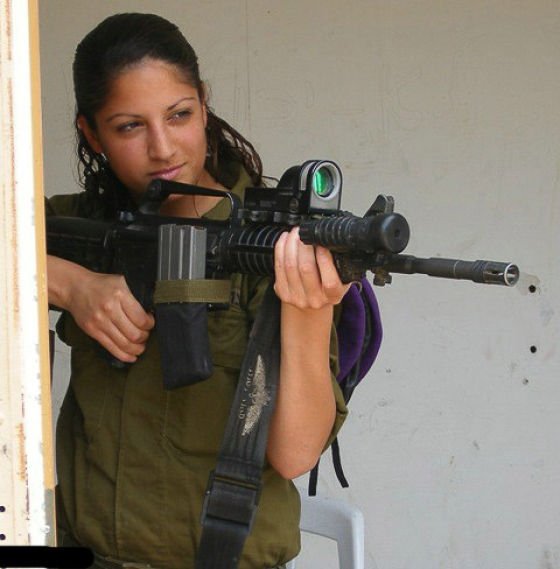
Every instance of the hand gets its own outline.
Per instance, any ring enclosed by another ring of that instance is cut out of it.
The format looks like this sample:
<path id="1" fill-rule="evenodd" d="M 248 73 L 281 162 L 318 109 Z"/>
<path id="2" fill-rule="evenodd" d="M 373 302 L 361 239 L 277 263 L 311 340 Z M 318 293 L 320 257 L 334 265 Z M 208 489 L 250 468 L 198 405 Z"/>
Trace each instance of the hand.
<path id="1" fill-rule="evenodd" d="M 76 282 L 69 293 L 67 307 L 81 329 L 98 342 L 120 361 L 132 363 L 136 361 L 137 357 L 144 352 L 149 333 L 155 324 L 153 316 L 146 312 L 130 291 L 123 276 L 119 275 L 101 274 L 87 271 L 85 277 Z"/>
<path id="2" fill-rule="evenodd" d="M 346 293 L 350 286 L 341 282 L 331 254 L 329 250 L 320 246 L 305 245 L 299 238 L 299 228 L 295 227 L 289 232 L 284 232 L 278 240 L 275 246 L 275 291 L 281 301 L 295 306 L 301 309 L 317 309 L 338 304 Z"/>

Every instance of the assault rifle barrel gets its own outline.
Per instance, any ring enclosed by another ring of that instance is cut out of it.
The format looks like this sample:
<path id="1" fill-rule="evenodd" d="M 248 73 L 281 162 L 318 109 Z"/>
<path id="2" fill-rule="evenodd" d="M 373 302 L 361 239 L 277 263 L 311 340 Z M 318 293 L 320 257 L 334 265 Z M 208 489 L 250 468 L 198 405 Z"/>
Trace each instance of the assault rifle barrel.
<path id="1" fill-rule="evenodd" d="M 442 278 L 470 280 L 477 283 L 495 284 L 513 287 L 519 279 L 519 269 L 516 264 L 484 260 L 469 261 L 434 257 L 428 258 L 420 258 L 409 255 L 395 255 L 382 267 L 387 273 L 394 273 L 413 274 L 417 273 Z"/>

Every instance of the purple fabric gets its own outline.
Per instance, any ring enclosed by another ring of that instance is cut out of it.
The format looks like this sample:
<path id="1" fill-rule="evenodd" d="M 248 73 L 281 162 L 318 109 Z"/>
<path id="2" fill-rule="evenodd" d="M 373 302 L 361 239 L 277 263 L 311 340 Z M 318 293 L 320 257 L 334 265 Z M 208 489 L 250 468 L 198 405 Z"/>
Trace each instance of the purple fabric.
<path id="1" fill-rule="evenodd" d="M 339 355 L 339 373 L 337 379 L 340 383 L 346 377 L 356 362 L 361 352 L 365 334 L 365 313 L 364 306 L 359 291 L 358 285 L 353 284 L 341 301 L 342 309 L 337 328 Z"/>
<path id="2" fill-rule="evenodd" d="M 361 380 L 367 373 L 375 360 L 380 348 L 382 337 L 382 327 L 378 304 L 372 287 L 367 279 L 363 278 L 361 283 L 362 295 L 357 284 L 353 284 L 341 302 L 342 306 L 342 311 L 337 328 L 339 348 L 339 361 L 340 371 L 337 378 L 340 384 L 344 381 L 358 361 L 363 349 L 357 380 Z M 369 314 L 371 325 L 371 335 L 365 346 L 366 337 L 366 310 Z"/>
<path id="3" fill-rule="evenodd" d="M 372 287 L 365 277 L 362 281 L 362 289 L 366 304 L 366 308 L 370 311 L 371 323 L 371 336 L 363 355 L 360 368 L 359 379 L 362 379 L 372 366 L 378 354 L 381 345 L 383 334 L 380 312 L 377 300 Z"/>

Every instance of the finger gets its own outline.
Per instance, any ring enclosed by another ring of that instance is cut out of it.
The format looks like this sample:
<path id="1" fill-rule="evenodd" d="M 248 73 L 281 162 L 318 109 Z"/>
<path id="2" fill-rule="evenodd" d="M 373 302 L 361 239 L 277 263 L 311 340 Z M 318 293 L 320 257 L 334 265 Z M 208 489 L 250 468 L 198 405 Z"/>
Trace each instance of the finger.
<path id="1" fill-rule="evenodd" d="M 280 299 L 285 294 L 287 294 L 288 289 L 288 285 L 285 272 L 285 250 L 288 233 L 286 231 L 280 235 L 275 245 L 274 254 L 274 261 L 275 283 L 274 285 L 275 291 Z"/>
<path id="2" fill-rule="evenodd" d="M 315 254 L 323 290 L 326 296 L 329 300 L 339 302 L 352 284 L 343 284 L 340 279 L 334 260 L 330 251 L 324 247 L 318 246 L 316 249 Z"/>
<path id="3" fill-rule="evenodd" d="M 143 347 L 149 336 L 149 331 L 138 327 L 128 316 L 121 307 L 113 312 L 110 320 L 104 330 L 107 335 L 122 349 L 129 351 L 135 351 L 139 345 Z"/>
<path id="4" fill-rule="evenodd" d="M 312 306 L 322 305 L 325 299 L 322 288 L 321 275 L 318 267 L 315 250 L 313 246 L 304 244 L 300 242 L 298 245 L 298 264 L 299 274 L 304 293 L 308 302 Z"/>
<path id="5" fill-rule="evenodd" d="M 124 350 L 111 339 L 111 337 L 104 333 L 98 333 L 95 338 L 99 344 L 109 352 L 113 356 L 117 359 L 123 362 L 130 363 L 134 363 L 137 359 L 141 352 L 139 354 L 135 354 L 128 351 Z"/>
<path id="6" fill-rule="evenodd" d="M 144 331 L 149 331 L 154 327 L 155 321 L 153 315 L 145 311 L 143 307 L 131 293 L 129 295 L 125 295 L 122 300 L 121 303 L 124 314 L 131 323 L 136 327 Z"/>
<path id="7" fill-rule="evenodd" d="M 97 310 L 92 313 L 90 318 L 84 321 L 82 326 L 85 332 L 103 345 L 112 352 L 116 346 L 117 349 L 132 355 L 139 355 L 144 350 L 144 346 L 149 336 L 149 332 L 139 328 L 132 323 L 125 314 L 123 310 L 120 301 L 116 303 L 111 303 L 110 310 L 105 306 L 103 310 Z"/>
<path id="8" fill-rule="evenodd" d="M 300 255 L 303 244 L 299 238 L 299 229 L 296 227 L 290 231 L 286 240 L 285 249 L 285 257 L 284 266 L 287 284 L 292 300 L 295 304 L 300 304 L 304 301 L 305 295 L 305 291 L 300 270 Z"/>
<path id="9" fill-rule="evenodd" d="M 136 361 L 137 357 L 144 351 L 144 346 L 139 344 L 131 344 L 127 342 L 117 328 L 110 323 L 106 323 L 103 327 L 99 326 L 93 327 L 85 325 L 84 329 L 89 335 L 115 357 L 120 360 L 126 362 L 131 362 Z"/>

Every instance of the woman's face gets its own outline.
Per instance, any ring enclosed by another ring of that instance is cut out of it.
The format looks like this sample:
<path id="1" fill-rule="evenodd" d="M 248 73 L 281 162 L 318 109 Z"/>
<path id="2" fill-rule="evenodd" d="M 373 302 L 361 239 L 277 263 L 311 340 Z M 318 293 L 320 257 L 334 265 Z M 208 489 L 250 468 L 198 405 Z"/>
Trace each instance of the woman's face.
<path id="1" fill-rule="evenodd" d="M 106 103 L 95 116 L 96 129 L 92 131 L 84 117 L 79 117 L 79 125 L 95 152 L 105 154 L 113 171 L 136 198 L 143 194 L 151 180 L 159 178 L 210 187 L 215 183 L 204 167 L 207 149 L 207 143 L 205 131 L 207 117 L 205 107 L 196 89 L 187 83 L 174 66 L 158 60 L 148 59 L 120 73 L 113 81 Z"/>

